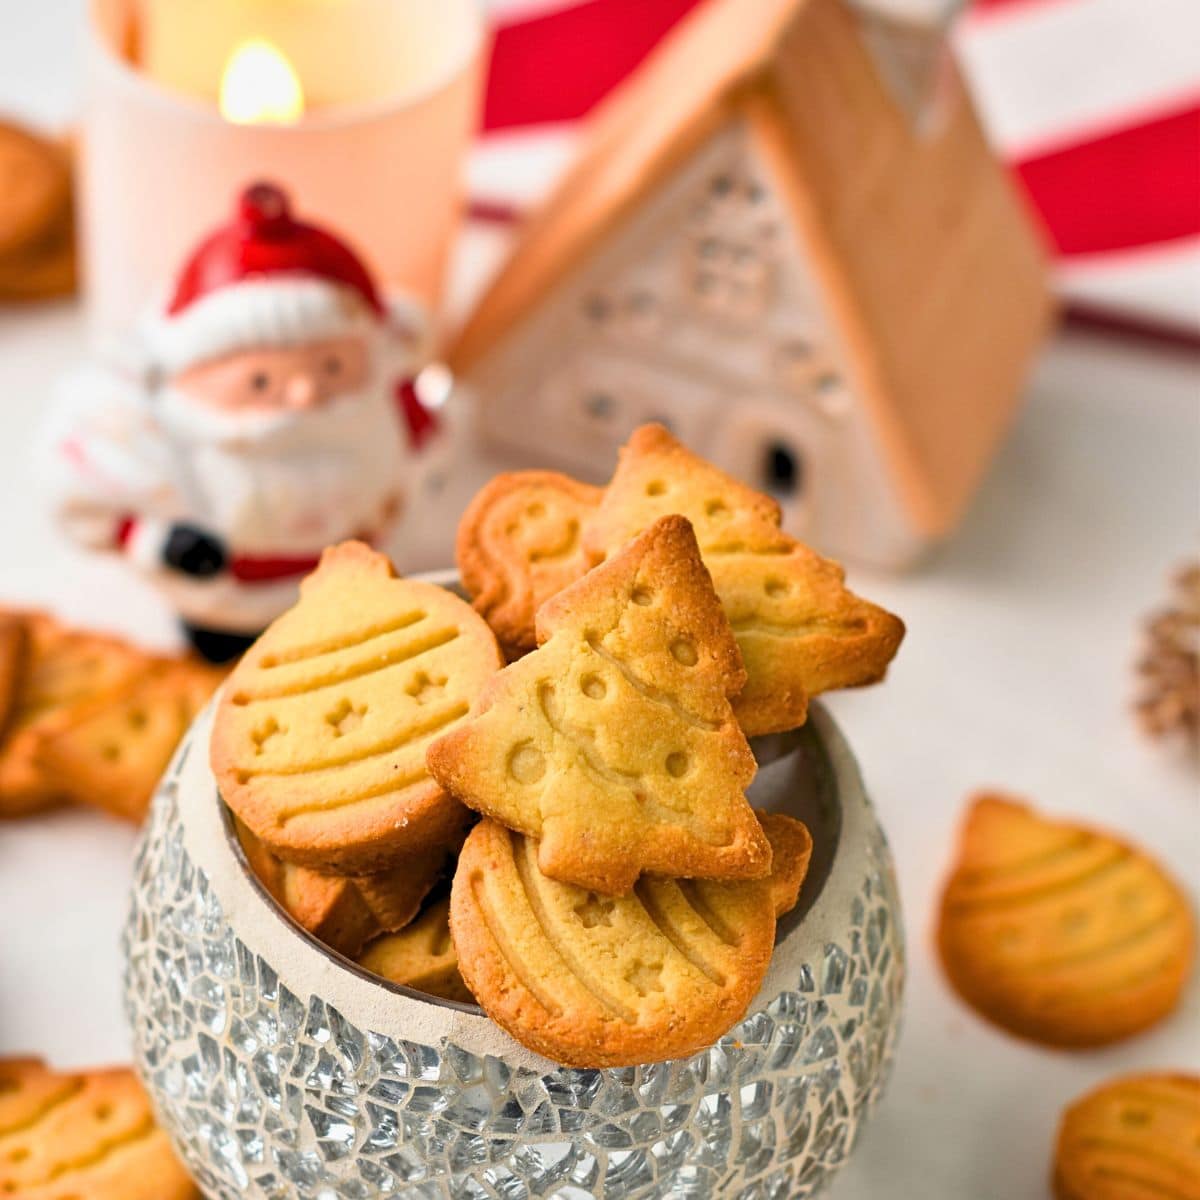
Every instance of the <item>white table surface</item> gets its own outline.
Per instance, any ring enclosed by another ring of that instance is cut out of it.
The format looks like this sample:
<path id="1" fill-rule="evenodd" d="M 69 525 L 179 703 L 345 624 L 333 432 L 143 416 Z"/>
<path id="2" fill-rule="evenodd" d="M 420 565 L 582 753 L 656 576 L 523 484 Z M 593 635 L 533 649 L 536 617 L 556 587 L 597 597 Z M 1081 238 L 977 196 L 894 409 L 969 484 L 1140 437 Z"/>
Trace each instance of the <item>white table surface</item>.
<path id="1" fill-rule="evenodd" d="M 1200 1068 L 1200 983 L 1194 979 L 1178 1012 L 1157 1030 L 1108 1051 L 1073 1054 L 1046 1052 L 1014 1041 L 983 1025 L 950 994 L 931 954 L 929 933 L 936 894 L 966 794 L 981 786 L 999 786 L 1138 838 L 1195 888 L 1200 881 L 1200 788 L 1195 768 L 1141 738 L 1128 715 L 1138 620 L 1161 599 L 1168 569 L 1196 548 L 1200 514 L 1200 375 L 1178 358 L 1085 339 L 1059 338 L 1040 363 L 1026 407 L 961 533 L 918 572 L 896 579 L 851 569 L 851 584 L 904 616 L 910 633 L 886 686 L 832 698 L 831 706 L 854 745 L 896 851 L 911 956 L 904 1032 L 891 1086 L 857 1153 L 833 1190 L 836 1200 L 1000 1200 L 1047 1196 L 1046 1177 L 1057 1113 L 1069 1099 L 1113 1073 L 1146 1068 Z M 119 1005 L 117 938 L 123 915 L 134 831 L 96 814 L 68 811 L 0 826 L 0 1053 L 36 1053 L 64 1066 L 126 1060 L 129 1044 Z M 172 645 L 173 625 L 154 595 L 109 562 L 82 556 L 62 543 L 32 499 L 27 449 L 59 370 L 83 352 L 82 323 L 74 305 L 0 312 L 0 509 L 3 533 L 0 602 L 42 603 L 75 622 L 126 633 L 156 647 Z M 0 9 L 0 106 L 55 120 L 71 113 L 77 0 L 45 0 L 39 5 Z M 415 570 L 447 563 L 452 527 L 465 501 L 495 466 L 466 448 L 444 492 L 404 541 L 403 565 Z"/>

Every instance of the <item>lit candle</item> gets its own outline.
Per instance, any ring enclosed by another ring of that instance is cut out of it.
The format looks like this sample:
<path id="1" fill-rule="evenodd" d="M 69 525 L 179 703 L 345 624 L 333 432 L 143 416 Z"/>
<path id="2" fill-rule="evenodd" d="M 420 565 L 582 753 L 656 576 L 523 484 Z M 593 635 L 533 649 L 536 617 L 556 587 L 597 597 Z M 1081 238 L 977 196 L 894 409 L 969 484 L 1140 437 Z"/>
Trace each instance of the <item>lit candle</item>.
<path id="1" fill-rule="evenodd" d="M 192 244 L 226 212 L 232 196 L 249 180 L 266 177 L 286 185 L 302 213 L 337 228 L 359 245 L 385 282 L 436 306 L 451 238 L 461 210 L 462 161 L 477 115 L 483 63 L 483 22 L 474 0 L 107 0 L 93 0 L 81 200 L 88 309 L 94 333 L 103 339 L 125 334 Z"/>
<path id="2" fill-rule="evenodd" d="M 232 53 L 222 75 L 219 92 L 219 110 L 228 121 L 241 124 L 270 123 L 288 124 L 299 120 L 303 115 L 305 104 L 301 83 L 287 59 L 267 39 L 251 38 L 241 43 Z"/>

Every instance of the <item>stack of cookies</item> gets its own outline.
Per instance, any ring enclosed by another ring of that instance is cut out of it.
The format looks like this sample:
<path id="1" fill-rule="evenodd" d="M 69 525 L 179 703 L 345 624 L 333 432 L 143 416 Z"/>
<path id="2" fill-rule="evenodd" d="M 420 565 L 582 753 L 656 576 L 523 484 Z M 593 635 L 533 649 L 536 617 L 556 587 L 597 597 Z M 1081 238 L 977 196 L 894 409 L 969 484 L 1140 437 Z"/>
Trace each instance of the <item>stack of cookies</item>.
<path id="1" fill-rule="evenodd" d="M 112 637 L 67 628 L 45 613 L 0 609 L 0 818 L 22 816 L 64 803 L 90 804 L 119 817 L 140 822 L 156 785 L 185 729 L 219 684 L 222 674 L 199 661 L 154 656 Z"/>
<path id="2" fill-rule="evenodd" d="M 356 542 L 329 549 L 298 601 L 248 652 L 223 691 L 211 739 L 212 764 L 223 796 L 239 823 L 248 861 L 268 892 L 308 931 L 385 978 L 447 999 L 474 1000 L 518 1041 L 567 1066 L 617 1066 L 687 1055 L 721 1037 L 744 1015 L 770 964 L 778 917 L 796 904 L 813 845 L 803 824 L 781 814 L 755 813 L 744 795 L 757 769 L 747 736 L 791 729 L 803 722 L 811 694 L 881 678 L 903 635 L 900 621 L 844 589 L 841 571 L 780 531 L 778 507 L 688 453 L 659 427 L 636 434 L 605 492 L 541 471 L 504 476 L 480 493 L 460 526 L 459 567 L 478 611 L 440 587 L 397 578 L 385 558 Z"/>
<path id="3" fill-rule="evenodd" d="M 75 233 L 73 216 L 70 155 L 66 147 L 14 124 L 0 120 L 0 301 L 27 301 L 45 299 L 74 292 L 76 283 Z"/>
<path id="4" fill-rule="evenodd" d="M 376 944 L 380 936 L 400 931 L 438 957 L 443 939 L 418 918 L 422 904 L 449 870 L 466 833 L 469 814 L 431 778 L 425 764 L 426 748 L 440 733 L 462 719 L 503 660 L 489 626 L 461 598 L 431 584 L 397 578 L 387 559 L 359 542 L 327 549 L 317 570 L 303 583 L 298 604 L 269 627 L 232 674 L 218 708 L 211 747 L 212 761 L 224 798 L 237 816 L 247 858 L 263 886 L 301 926 L 347 957 L 357 957 L 369 943 L 373 957 L 406 964 L 414 956 Z M 452 999 L 466 995 L 453 964 L 429 976 L 422 961 L 412 976 L 398 970 L 393 979 Z"/>

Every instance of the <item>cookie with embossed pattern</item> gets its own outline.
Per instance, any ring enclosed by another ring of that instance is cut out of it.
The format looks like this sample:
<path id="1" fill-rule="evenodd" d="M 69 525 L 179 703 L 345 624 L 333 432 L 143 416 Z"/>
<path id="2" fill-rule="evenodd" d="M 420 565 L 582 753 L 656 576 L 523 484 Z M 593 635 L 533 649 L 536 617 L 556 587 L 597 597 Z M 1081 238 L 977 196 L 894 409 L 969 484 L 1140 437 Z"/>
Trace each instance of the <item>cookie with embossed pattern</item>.
<path id="1" fill-rule="evenodd" d="M 36 751 L 37 763 L 65 796 L 77 803 L 93 805 L 124 819 L 140 822 L 148 809 L 155 788 L 185 731 L 224 678 L 225 671 L 191 659 L 148 659 L 144 670 L 129 686 L 115 694 L 101 694 L 79 706 L 44 734 Z"/>
<path id="2" fill-rule="evenodd" d="M 966 817 L 958 857 L 942 897 L 938 937 L 941 959 L 952 986 L 981 1015 L 1014 1034 L 1045 1044 L 1072 1047 L 1100 1045 L 1131 1036 L 1165 1017 L 1176 1005 L 1194 960 L 1195 928 L 1188 899 L 1158 863 L 1128 842 L 1079 824 L 1044 818 L 1020 801 L 986 793 L 975 800 Z"/>
<path id="3" fill-rule="evenodd" d="M 872 683 L 882 678 L 902 639 L 905 627 L 898 618 L 846 589 L 842 566 L 817 554 L 780 529 L 781 512 L 775 500 L 744 485 L 685 448 L 660 425 L 640 427 L 621 451 L 617 469 L 596 512 L 588 521 L 583 544 L 591 562 L 602 561 L 659 518 L 674 512 L 689 519 L 745 663 L 748 682 L 733 702 L 737 719 L 748 736 L 788 730 L 805 722 L 809 697 L 829 690 Z"/>
<path id="4" fill-rule="evenodd" d="M 128 1068 L 70 1074 L 54 1072 L 37 1060 L 0 1060 L 0 1194 L 18 1200 L 199 1200 L 200 1195 L 174 1154 L 166 1133 L 157 1127 L 145 1090 Z"/>
<path id="5" fill-rule="evenodd" d="M 377 938 L 368 945 L 358 960 L 361 966 L 387 980 L 445 999 L 473 1003 L 474 999 L 462 978 L 449 926 L 449 895 L 429 904 L 416 919 L 399 931 Z"/>
<path id="6" fill-rule="evenodd" d="M 763 981 L 775 937 L 775 907 L 768 881 L 721 882 L 643 878 L 628 895 L 612 896 L 548 879 L 539 869 L 536 843 L 491 821 L 482 821 L 471 831 L 458 863 L 450 905 L 450 925 L 464 980 L 492 1020 L 528 1048 L 569 1067 L 619 1067 L 694 1054 L 736 1026 Z"/>
<path id="7" fill-rule="evenodd" d="M 237 830 L 249 867 L 278 904 L 302 927 L 332 949 L 353 959 L 367 942 L 381 934 L 402 929 L 415 919 L 425 898 L 445 872 L 450 856 L 449 850 L 410 857 L 389 870 L 370 875 L 344 876 L 328 874 L 284 862 L 270 852 L 239 820 Z"/>
<path id="8" fill-rule="evenodd" d="M 582 549 L 583 525 L 600 501 L 602 491 L 561 474 L 545 471 L 525 471 L 498 475 L 475 496 L 459 523 L 456 541 L 456 558 L 462 583 L 473 599 L 474 607 L 489 623 L 510 658 L 535 648 L 535 613 L 543 602 L 582 575 L 587 568 Z"/>
<path id="9" fill-rule="evenodd" d="M 430 745 L 427 762 L 435 778 L 465 804 L 538 841 L 539 869 L 552 878 L 611 894 L 627 893 L 641 873 L 712 878 L 755 878 L 768 874 L 771 849 L 743 793 L 756 772 L 754 758 L 728 703 L 744 680 L 740 658 L 686 519 L 665 517 L 606 563 L 544 604 L 538 615 L 539 648 L 502 671 L 487 685 L 471 718 Z"/>
<path id="10" fill-rule="evenodd" d="M 338 874 L 369 874 L 384 870 L 414 855 L 436 855 L 459 838 L 466 814 L 425 769 L 427 743 L 463 719 L 485 683 L 504 661 L 491 630 L 469 605 L 446 590 L 424 582 L 398 578 L 387 559 L 362 543 L 351 542 L 326 550 L 316 571 L 302 583 L 299 602 L 274 622 L 238 664 L 220 696 L 211 739 L 211 763 L 225 801 L 258 839 L 283 860 Z"/>
<path id="11" fill-rule="evenodd" d="M 66 627 L 50 616 L 39 612 L 12 612 L 5 617 L 20 623 L 24 640 L 23 663 L 0 750 L 0 817 L 20 816 L 52 806 L 68 798 L 65 787 L 39 758 L 48 738 L 76 719 L 78 714 L 125 694 L 154 659 L 116 639 Z"/>
<path id="12" fill-rule="evenodd" d="M 1150 1073 L 1113 1079 L 1080 1098 L 1065 1111 L 1059 1129 L 1053 1174 L 1054 1191 L 1058 1200 L 1200 1200 L 1200 1077 L 1178 1073 Z"/>
<path id="13" fill-rule="evenodd" d="M 550 879 L 539 869 L 537 843 L 486 819 L 471 832 L 461 854 L 452 889 L 450 925 L 464 980 L 490 1017 L 520 1043 L 559 1063 L 576 1067 L 616 1067 L 685 1056 L 713 1043 L 739 1021 L 759 988 L 770 961 L 775 931 L 774 899 L 768 879 L 723 883 L 707 880 L 642 878 L 631 893 L 616 897 Z"/>

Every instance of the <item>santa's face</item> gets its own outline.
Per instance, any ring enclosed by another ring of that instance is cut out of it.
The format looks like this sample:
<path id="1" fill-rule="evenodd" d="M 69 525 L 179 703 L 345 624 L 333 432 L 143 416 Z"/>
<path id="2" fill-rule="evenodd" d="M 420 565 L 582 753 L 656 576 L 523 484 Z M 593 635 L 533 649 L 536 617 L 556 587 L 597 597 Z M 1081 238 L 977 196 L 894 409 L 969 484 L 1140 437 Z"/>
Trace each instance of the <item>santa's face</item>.
<path id="1" fill-rule="evenodd" d="M 381 336 L 367 332 L 282 348 L 265 348 L 238 352 L 179 373 L 162 383 L 153 395 L 153 412 L 179 458 L 178 482 L 196 522 L 217 533 L 239 552 L 304 553 L 350 536 L 379 536 L 399 505 L 406 458 Z"/>
<path id="2" fill-rule="evenodd" d="M 343 394 L 359 392 L 367 381 L 370 363 L 369 349 L 365 337 L 352 335 L 315 341 L 296 346 L 256 348 L 239 352 L 189 368 L 172 379 L 173 388 L 194 403 L 227 414 L 265 415 L 274 413 L 297 412 L 321 408 Z"/>

